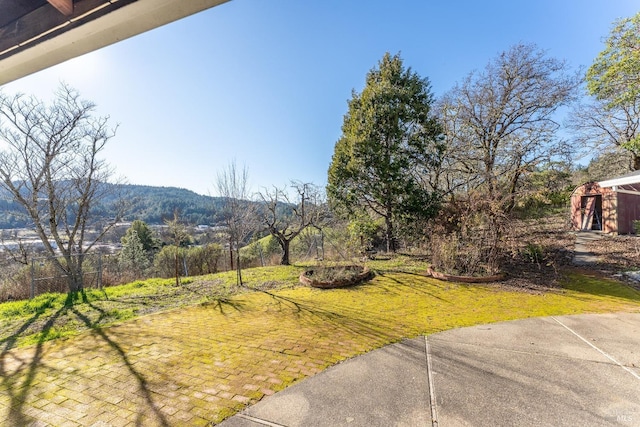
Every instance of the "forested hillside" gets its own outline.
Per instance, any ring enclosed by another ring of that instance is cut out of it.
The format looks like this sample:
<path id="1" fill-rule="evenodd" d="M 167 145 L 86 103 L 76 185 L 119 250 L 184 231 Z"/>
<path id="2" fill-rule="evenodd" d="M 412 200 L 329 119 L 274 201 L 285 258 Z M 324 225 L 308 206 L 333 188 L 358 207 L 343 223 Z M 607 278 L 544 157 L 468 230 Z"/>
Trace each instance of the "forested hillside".
<path id="1" fill-rule="evenodd" d="M 126 219 L 132 220 L 139 219 L 149 224 L 161 224 L 166 219 L 172 219 L 174 211 L 177 209 L 182 220 L 193 225 L 202 224 L 214 224 L 221 220 L 220 214 L 222 207 L 222 198 L 201 195 L 189 190 L 175 187 L 161 187 L 130 185 L 125 185 L 124 191 L 133 203 Z"/>
<path id="2" fill-rule="evenodd" d="M 160 187 L 133 185 L 123 185 L 120 190 L 126 201 L 131 204 L 124 219 L 129 220 L 140 219 L 149 224 L 162 224 L 165 219 L 171 219 L 175 210 L 179 212 L 181 220 L 194 225 L 201 224 L 214 224 L 220 221 L 221 198 L 201 195 L 186 189 L 171 187 Z M 30 225 L 23 209 L 4 191 L 0 189 L 0 228 L 22 228 Z M 94 219 L 107 219 L 113 216 L 113 204 L 117 200 L 116 196 L 106 199 L 94 209 Z"/>

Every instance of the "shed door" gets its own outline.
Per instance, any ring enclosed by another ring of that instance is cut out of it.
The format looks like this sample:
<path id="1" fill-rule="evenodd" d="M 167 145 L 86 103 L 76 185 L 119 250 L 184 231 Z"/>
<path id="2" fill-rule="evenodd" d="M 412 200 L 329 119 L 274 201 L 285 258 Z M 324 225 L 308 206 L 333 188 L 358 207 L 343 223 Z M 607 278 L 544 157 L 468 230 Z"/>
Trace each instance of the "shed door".
<path id="1" fill-rule="evenodd" d="M 581 222 L 581 230 L 602 230 L 602 195 L 596 195 L 594 196 L 582 196 L 581 201 L 581 211 L 582 215 Z"/>

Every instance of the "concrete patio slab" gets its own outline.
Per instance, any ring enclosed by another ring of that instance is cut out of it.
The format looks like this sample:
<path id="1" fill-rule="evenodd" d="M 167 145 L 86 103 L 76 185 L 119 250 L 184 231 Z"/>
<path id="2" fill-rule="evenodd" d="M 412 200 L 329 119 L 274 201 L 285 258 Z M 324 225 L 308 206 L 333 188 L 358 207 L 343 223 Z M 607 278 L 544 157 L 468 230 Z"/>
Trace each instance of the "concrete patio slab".
<path id="1" fill-rule="evenodd" d="M 538 318 L 458 329 L 402 342 L 347 361 L 268 398 L 220 424 L 223 427 L 298 426 L 573 426 L 640 425 L 640 378 L 635 365 L 640 344 L 640 314 L 622 314 L 567 316 Z"/>
<path id="2" fill-rule="evenodd" d="M 430 339 L 440 342 L 447 342 L 470 345 L 476 348 L 489 347 L 498 350 L 536 354 L 559 357 L 567 357 L 595 361 L 606 362 L 607 358 L 577 339 L 565 328 L 551 317 L 550 317 L 495 324 L 481 325 L 476 327 L 451 330 L 443 333 L 433 335 Z"/>
<path id="3" fill-rule="evenodd" d="M 299 426 L 337 426 L 346 425 L 360 427 L 380 425 L 401 425 L 405 426 L 426 425 L 431 423 L 431 414 L 424 337 L 401 342 L 339 364 L 315 376 L 313 381 L 303 381 L 249 408 L 245 412 L 222 423 L 225 427 L 242 426 L 269 425 L 294 427 Z"/>
<path id="4" fill-rule="evenodd" d="M 541 426 L 575 426 L 606 425 L 620 413 L 629 414 L 640 413 L 640 405 L 637 400 L 640 390 L 640 382 L 614 364 L 577 358 L 509 350 L 503 345 L 497 348 L 490 344 L 482 346 L 459 345 L 448 341 L 440 341 L 435 338 L 429 342 L 432 350 L 435 389 L 439 426 Z"/>
<path id="5" fill-rule="evenodd" d="M 625 313 L 617 314 L 602 314 L 595 317 L 590 315 L 581 315 L 565 317 L 561 320 L 563 325 L 582 337 L 608 355 L 615 355 L 614 359 L 640 374 L 640 346 L 630 344 L 638 341 L 640 334 L 640 325 L 637 321 L 637 314 Z"/>
<path id="6" fill-rule="evenodd" d="M 589 242 L 596 241 L 602 238 L 602 232 L 596 231 L 578 231 L 576 234 L 576 240 L 574 248 L 573 264 L 577 266 L 591 265 L 598 262 L 598 257 L 596 256 L 587 249 L 587 245 Z"/>

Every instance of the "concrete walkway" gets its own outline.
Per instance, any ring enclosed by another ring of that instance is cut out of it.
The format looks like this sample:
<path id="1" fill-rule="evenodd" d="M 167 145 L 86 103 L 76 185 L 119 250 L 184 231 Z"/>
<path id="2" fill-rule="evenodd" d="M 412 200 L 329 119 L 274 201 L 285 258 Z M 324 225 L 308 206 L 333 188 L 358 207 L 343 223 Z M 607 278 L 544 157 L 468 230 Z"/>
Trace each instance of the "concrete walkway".
<path id="1" fill-rule="evenodd" d="M 271 396 L 220 424 L 221 427 L 302 426 L 606 426 L 640 426 L 640 314 L 619 314 L 564 316 L 531 319 L 452 330 L 395 344 L 342 363 Z"/>
<path id="2" fill-rule="evenodd" d="M 578 231 L 576 234 L 576 241 L 574 249 L 574 253 L 573 264 L 577 266 L 589 265 L 597 262 L 598 258 L 587 249 L 587 244 L 590 242 L 599 240 L 603 237 L 602 232 L 596 231 Z"/>

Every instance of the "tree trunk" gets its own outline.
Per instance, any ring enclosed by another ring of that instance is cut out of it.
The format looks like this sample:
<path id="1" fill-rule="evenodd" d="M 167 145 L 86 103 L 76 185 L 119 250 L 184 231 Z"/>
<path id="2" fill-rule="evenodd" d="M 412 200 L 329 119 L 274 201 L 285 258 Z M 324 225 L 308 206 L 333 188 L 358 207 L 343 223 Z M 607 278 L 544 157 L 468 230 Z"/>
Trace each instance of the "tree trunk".
<path id="1" fill-rule="evenodd" d="M 633 167 L 635 171 L 640 170 L 640 155 L 633 154 Z"/>
<path id="2" fill-rule="evenodd" d="M 516 201 L 516 195 L 520 173 L 516 172 L 513 177 L 510 184 L 509 192 L 508 201 L 505 207 L 505 212 L 508 213 L 512 212 L 515 207 Z"/>
<path id="3" fill-rule="evenodd" d="M 394 252 L 395 254 L 397 247 L 396 249 L 395 241 L 393 237 L 393 225 L 392 220 L 390 216 L 386 216 L 385 219 L 386 230 L 387 252 Z"/>
<path id="4" fill-rule="evenodd" d="M 83 284 L 82 277 L 80 274 L 79 278 L 75 272 L 72 272 L 68 277 L 68 284 L 69 290 L 71 293 L 80 292 L 83 290 Z"/>
<path id="5" fill-rule="evenodd" d="M 283 253 L 280 265 L 290 265 L 290 240 L 289 240 L 284 239 L 279 242 L 283 251 Z"/>
<path id="6" fill-rule="evenodd" d="M 75 259 L 71 256 L 65 257 L 67 268 L 68 285 L 70 293 L 81 292 L 84 288 L 83 284 L 82 261 L 82 255 L 78 255 Z"/>
<path id="7" fill-rule="evenodd" d="M 238 286 L 244 285 L 243 284 L 242 274 L 241 272 L 240 253 L 238 249 L 236 252 L 236 256 L 237 276 L 237 282 Z"/>
<path id="8" fill-rule="evenodd" d="M 179 252 L 178 247 L 176 247 L 175 257 L 174 261 L 175 273 L 175 280 L 176 286 L 179 286 L 179 256 L 178 252 Z"/>

